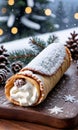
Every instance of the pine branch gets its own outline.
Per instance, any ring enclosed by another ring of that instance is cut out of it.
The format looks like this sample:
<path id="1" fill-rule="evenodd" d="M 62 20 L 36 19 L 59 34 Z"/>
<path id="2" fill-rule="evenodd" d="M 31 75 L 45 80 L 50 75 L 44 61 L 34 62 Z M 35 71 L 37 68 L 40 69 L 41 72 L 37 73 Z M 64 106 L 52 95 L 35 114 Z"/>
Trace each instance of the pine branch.
<path id="1" fill-rule="evenodd" d="M 48 45 L 56 41 L 57 39 L 58 41 L 58 37 L 54 35 L 50 35 L 47 41 Z"/>
<path id="2" fill-rule="evenodd" d="M 30 42 L 29 42 L 33 48 L 34 49 L 35 47 L 37 51 L 38 49 L 38 52 L 42 51 L 46 46 L 46 42 L 40 39 L 41 38 L 33 37 L 34 38 L 30 39 Z"/>
<path id="3" fill-rule="evenodd" d="M 33 59 L 36 55 L 34 51 L 26 49 L 22 49 L 24 50 L 19 50 L 11 52 L 9 58 L 9 59 L 11 63 L 17 61 L 18 61 L 18 59 L 24 63 L 25 64 L 26 64 Z"/>
<path id="4" fill-rule="evenodd" d="M 36 56 L 48 45 L 55 41 L 57 38 L 56 36 L 52 35 L 48 38 L 48 42 L 47 43 L 43 40 L 41 40 L 41 39 L 37 37 L 32 37 L 34 38 L 29 39 L 29 43 L 32 48 L 33 49 L 25 49 L 13 51 L 10 53 L 9 59 L 11 63 L 17 61 L 18 61 L 19 58 L 19 61 L 23 62 L 25 65 L 27 64 Z"/>

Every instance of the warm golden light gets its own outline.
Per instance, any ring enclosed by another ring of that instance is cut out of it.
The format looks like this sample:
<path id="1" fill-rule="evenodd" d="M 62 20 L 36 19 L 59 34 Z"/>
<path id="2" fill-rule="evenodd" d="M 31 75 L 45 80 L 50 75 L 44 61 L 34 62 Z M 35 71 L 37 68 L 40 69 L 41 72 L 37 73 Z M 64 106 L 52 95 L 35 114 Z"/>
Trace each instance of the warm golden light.
<path id="1" fill-rule="evenodd" d="M 50 9 L 46 9 L 45 11 L 45 15 L 50 16 L 52 12 L 51 11 Z"/>
<path id="2" fill-rule="evenodd" d="M 32 12 L 32 8 L 30 7 L 26 7 L 25 10 L 26 13 L 29 14 Z"/>
<path id="3" fill-rule="evenodd" d="M 0 27 L 0 36 L 3 35 L 3 31 Z"/>
<path id="4" fill-rule="evenodd" d="M 13 27 L 11 30 L 12 35 L 13 34 L 16 34 L 18 32 L 18 28 L 17 27 Z"/>
<path id="5" fill-rule="evenodd" d="M 15 2 L 13 1 L 15 0 L 8 0 L 8 4 L 12 6 L 12 4 L 13 6 Z"/>
<path id="6" fill-rule="evenodd" d="M 6 8 L 2 8 L 2 13 L 5 14 L 7 10 Z"/>
<path id="7" fill-rule="evenodd" d="M 74 16 L 75 19 L 78 19 L 78 13 L 75 13 Z"/>

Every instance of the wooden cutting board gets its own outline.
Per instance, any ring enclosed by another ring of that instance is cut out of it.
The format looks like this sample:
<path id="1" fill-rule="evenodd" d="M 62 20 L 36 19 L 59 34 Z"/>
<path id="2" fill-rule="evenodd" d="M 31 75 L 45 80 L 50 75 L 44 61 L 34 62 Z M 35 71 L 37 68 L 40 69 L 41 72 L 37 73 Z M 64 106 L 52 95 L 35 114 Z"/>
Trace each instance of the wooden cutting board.
<path id="1" fill-rule="evenodd" d="M 49 94 L 45 100 L 44 102 L 37 106 L 33 107 L 22 107 L 14 105 L 8 101 L 7 100 L 4 93 L 4 86 L 0 87 L 0 118 L 8 119 L 21 120 L 36 123 L 46 125 L 53 127 L 60 128 L 67 128 L 76 127 L 78 124 L 78 71 L 75 63 L 72 63 L 72 65 L 70 67 L 59 82 L 56 86 Z M 64 109 L 62 109 L 63 111 L 56 114 L 57 113 L 51 113 L 49 109 L 51 109 L 55 107 L 56 106 L 60 108 L 62 107 Z M 74 96 L 73 99 L 66 101 L 65 100 L 65 95 L 68 96 Z"/>

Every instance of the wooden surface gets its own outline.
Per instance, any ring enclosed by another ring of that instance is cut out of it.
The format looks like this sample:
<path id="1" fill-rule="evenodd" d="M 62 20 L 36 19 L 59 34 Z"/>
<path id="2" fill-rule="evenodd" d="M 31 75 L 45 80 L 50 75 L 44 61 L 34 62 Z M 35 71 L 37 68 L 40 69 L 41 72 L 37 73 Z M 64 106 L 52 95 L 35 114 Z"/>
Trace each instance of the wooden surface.
<path id="1" fill-rule="evenodd" d="M 59 129 L 46 126 L 36 124 L 32 123 L 24 122 L 20 121 L 22 122 L 19 121 L 9 120 L 0 119 L 0 130 L 78 130 L 78 127 L 71 129 L 73 128 L 65 129 Z"/>
<path id="2" fill-rule="evenodd" d="M 19 122 L 15 121 L 3 120 L 0 120 L 0 130 L 58 130 L 56 129 L 53 128 L 53 129 L 47 126 L 41 126 L 37 124 L 29 123 L 25 122 L 21 122 L 17 121 Z"/>
<path id="3" fill-rule="evenodd" d="M 65 128 L 76 127 L 78 124 L 78 102 L 69 103 L 71 102 L 65 102 L 64 97 L 64 95 L 69 95 L 76 96 L 77 102 L 78 100 L 78 71 L 75 64 L 72 64 L 71 66 L 60 81 L 56 86 L 49 94 L 45 101 L 39 105 L 35 107 L 21 107 L 14 105 L 7 101 L 4 94 L 4 86 L 0 88 L 0 118 L 16 120 L 18 120 L 30 122 L 37 123 L 41 125 L 47 125 L 51 127 L 61 128 Z M 57 115 L 55 114 L 51 114 L 49 111 L 49 109 L 53 108 L 54 106 L 63 107 L 63 113 L 58 113 Z M 5 120 L 1 120 L 2 123 L 7 124 L 8 120 L 4 121 Z M 14 122 L 14 124 L 18 126 L 19 123 Z M 12 121 L 9 123 L 13 123 Z M 35 127 L 34 124 L 33 127 Z M 4 128 L 3 130 L 5 130 Z"/>

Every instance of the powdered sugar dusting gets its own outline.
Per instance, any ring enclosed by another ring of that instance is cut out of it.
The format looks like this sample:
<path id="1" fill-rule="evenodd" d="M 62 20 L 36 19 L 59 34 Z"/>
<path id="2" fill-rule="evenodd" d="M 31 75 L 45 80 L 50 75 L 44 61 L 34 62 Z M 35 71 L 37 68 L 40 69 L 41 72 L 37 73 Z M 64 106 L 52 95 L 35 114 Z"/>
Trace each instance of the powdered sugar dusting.
<path id="1" fill-rule="evenodd" d="M 43 74 L 48 75 L 53 75 L 51 74 L 55 73 L 56 70 L 60 67 L 63 62 L 64 58 L 66 54 L 64 44 L 58 43 L 53 43 L 51 44 L 46 48 L 37 56 L 25 67 L 24 66 L 24 70 L 26 68 L 27 69 L 31 69 L 35 71 L 37 71 Z"/>

